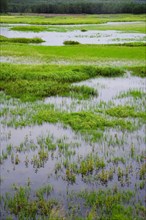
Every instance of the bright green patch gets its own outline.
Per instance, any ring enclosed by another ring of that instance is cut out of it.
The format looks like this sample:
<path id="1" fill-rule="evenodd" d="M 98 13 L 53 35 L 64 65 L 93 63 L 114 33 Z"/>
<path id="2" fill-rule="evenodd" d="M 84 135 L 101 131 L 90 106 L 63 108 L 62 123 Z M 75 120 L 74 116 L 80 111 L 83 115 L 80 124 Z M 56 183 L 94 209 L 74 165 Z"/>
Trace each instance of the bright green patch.
<path id="1" fill-rule="evenodd" d="M 107 114 L 113 117 L 123 118 L 130 117 L 136 118 L 137 117 L 142 118 L 146 120 L 146 113 L 144 112 L 136 112 L 134 108 L 135 107 L 127 106 L 116 106 L 118 107 L 114 107 L 107 110 L 106 111 Z"/>
<path id="2" fill-rule="evenodd" d="M 38 112 L 33 118 L 33 121 L 39 123 L 37 124 L 41 124 L 44 122 L 48 122 L 53 123 L 62 122 L 67 125 L 72 126 L 70 127 L 76 131 L 79 131 L 83 133 L 94 134 L 95 131 L 98 131 L 98 128 L 103 129 L 107 127 L 120 127 L 121 129 L 125 129 L 132 130 L 133 128 L 132 124 L 128 121 L 120 120 L 122 119 L 111 120 L 104 117 L 100 115 L 89 112 L 85 112 L 69 113 L 63 113 L 52 111 L 44 111 L 46 110 Z"/>
<path id="3" fill-rule="evenodd" d="M 112 64 L 112 66 L 116 65 L 121 66 L 142 66 L 145 61 L 145 47 L 138 46 L 136 47 L 119 46 L 113 45 L 115 46 L 103 45 L 68 45 L 67 47 L 57 46 L 39 46 L 27 45 L 11 44 L 7 44 L 3 42 L 1 45 L 1 56 L 6 56 L 19 59 L 21 64 L 21 60 L 36 60 L 37 64 L 44 63 L 54 63 L 61 64 L 59 63 L 66 64 L 86 64 L 84 65 L 90 64 L 94 64 L 102 66 L 108 66 Z"/>
<path id="4" fill-rule="evenodd" d="M 144 211 L 142 214 L 140 211 L 136 213 L 135 211 L 135 207 L 131 206 L 129 202 L 132 197 L 132 192 L 127 191 L 122 192 L 118 191 L 113 192 L 109 190 L 101 190 L 97 191 L 90 191 L 92 192 L 84 191 L 78 195 L 85 200 L 85 202 L 86 206 L 91 208 L 93 210 L 94 208 L 95 215 L 97 219 L 104 219 L 109 220 L 107 219 L 116 220 L 121 220 L 125 219 L 126 220 L 130 219 L 131 220 L 135 218 L 136 219 L 145 219 L 141 217 L 144 215 Z M 126 202 L 126 207 L 125 205 Z"/>

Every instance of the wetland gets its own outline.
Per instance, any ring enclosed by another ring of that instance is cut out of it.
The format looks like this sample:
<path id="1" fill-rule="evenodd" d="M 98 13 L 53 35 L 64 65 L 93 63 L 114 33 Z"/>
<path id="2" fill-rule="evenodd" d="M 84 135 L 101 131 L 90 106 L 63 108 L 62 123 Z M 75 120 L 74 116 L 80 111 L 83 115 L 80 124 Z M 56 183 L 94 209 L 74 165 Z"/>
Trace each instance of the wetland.
<path id="1" fill-rule="evenodd" d="M 146 34 L 144 28 L 145 24 L 144 15 L 126 15 L 105 15 L 83 16 L 82 18 L 69 16 L 65 17 L 61 16 L 48 18 L 41 16 L 1 16 L 1 38 L 0 98 L 1 146 L 0 162 L 1 166 L 0 184 L 1 194 L 0 199 L 1 209 L 0 216 L 2 220 L 84 220 L 144 220 L 146 215 L 145 203 L 146 197 L 146 185 L 145 181 L 146 175 L 146 138 L 145 133 L 146 111 L 146 91 L 145 40 Z M 64 41 L 72 41 L 71 45 L 63 45 Z"/>

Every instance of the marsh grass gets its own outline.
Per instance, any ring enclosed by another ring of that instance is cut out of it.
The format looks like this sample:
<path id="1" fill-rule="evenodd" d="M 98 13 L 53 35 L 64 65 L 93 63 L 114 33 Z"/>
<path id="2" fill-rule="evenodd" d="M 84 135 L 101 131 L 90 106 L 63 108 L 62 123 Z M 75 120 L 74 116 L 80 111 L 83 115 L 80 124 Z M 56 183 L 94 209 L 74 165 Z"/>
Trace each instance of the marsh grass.
<path id="1" fill-rule="evenodd" d="M 145 47 L 141 46 L 132 47 L 126 46 L 106 45 L 69 45 L 62 48 L 62 46 L 44 46 L 36 45 L 38 46 L 23 44 L 17 44 L 13 43 L 1 42 L 1 56 L 10 57 L 20 60 L 20 63 L 26 60 L 26 62 L 31 60 L 35 60 L 35 64 L 39 64 L 43 63 L 51 64 L 49 63 L 72 65 L 76 63 L 76 65 L 84 64 L 85 65 L 91 65 L 108 66 L 112 64 L 112 67 L 117 65 L 121 67 L 130 66 L 137 66 L 139 67 L 144 66 L 145 58 Z M 31 55 L 30 53 L 31 50 Z"/>
<path id="2" fill-rule="evenodd" d="M 142 119 L 146 120 L 146 113 L 144 112 L 139 112 L 135 111 L 134 107 L 128 106 L 116 106 L 118 107 L 114 107 L 110 109 L 106 110 L 106 113 L 110 115 L 111 116 L 121 118 L 125 118 L 130 117 L 135 118 L 139 117 L 137 118 L 144 118 Z M 132 94 L 134 95 L 134 97 L 138 95 L 136 94 L 130 93 L 129 95 L 133 95 Z"/>
<path id="3" fill-rule="evenodd" d="M 124 92 L 118 95 L 118 98 L 122 98 L 131 97 L 135 99 L 135 100 L 139 99 L 143 99 L 145 97 L 146 93 L 143 91 L 138 90 L 134 89 L 132 89 L 128 90 L 130 91 Z"/>
<path id="4" fill-rule="evenodd" d="M 39 33 L 37 32 L 47 31 L 47 27 L 43 26 L 38 25 L 40 26 L 33 26 L 35 25 L 31 26 L 30 25 L 28 26 L 17 26 L 11 27 L 11 30 L 18 31 L 30 32 L 34 32 Z"/>
<path id="5" fill-rule="evenodd" d="M 43 98 L 50 96 L 67 96 L 77 98 L 75 105 L 84 103 L 88 105 L 88 100 L 78 100 L 81 99 L 94 98 L 100 91 L 97 92 L 92 88 L 85 86 L 78 86 L 73 83 L 97 77 L 110 77 L 123 76 L 125 68 L 115 68 L 91 66 L 69 65 L 23 65 L 1 64 L 0 72 L 0 90 L 5 91 L 0 93 L 2 111 L 0 113 L 2 125 L 6 131 L 4 138 L 11 143 L 14 138 L 13 129 L 15 128 L 22 129 L 22 132 L 28 131 L 35 131 L 35 125 L 41 125 L 36 128 L 41 132 L 37 135 L 31 134 L 25 136 L 19 144 L 5 144 L 1 152 L 0 161 L 9 178 L 9 174 L 19 176 L 19 170 L 24 171 L 24 178 L 29 175 L 31 179 L 29 179 L 26 186 L 20 186 L 14 185 L 13 190 L 0 197 L 0 201 L 2 206 L 2 211 L 7 219 L 18 219 L 71 220 L 89 220 L 93 219 L 118 220 L 143 220 L 145 216 L 144 198 L 139 196 L 143 194 L 145 187 L 144 181 L 146 172 L 145 161 L 145 153 L 143 149 L 144 143 L 144 125 L 146 116 L 144 110 L 144 98 L 145 92 L 136 89 L 120 94 L 124 97 L 134 97 L 132 102 L 130 98 L 126 104 L 115 105 L 115 99 L 107 103 L 102 101 L 94 109 L 89 105 L 87 111 L 79 110 L 76 112 L 72 109 L 63 110 L 64 102 L 61 103 L 61 110 L 57 109 L 58 105 L 44 104 Z M 144 61 L 145 48 L 141 45 L 129 46 L 125 45 L 121 46 L 91 46 L 81 45 L 62 47 L 52 47 L 36 46 L 2 42 L 1 46 L 2 50 L 2 54 L 7 55 L 28 57 L 31 50 L 31 57 L 44 60 L 49 59 L 64 60 L 70 59 L 74 62 L 84 59 L 85 62 L 98 59 L 119 61 L 124 58 L 127 62 Z M 125 16 L 111 15 L 112 20 L 132 19 L 138 16 Z M 132 67 L 130 71 L 135 71 L 142 76 L 146 67 L 142 66 L 136 67 Z M 4 174 L 0 180 L 3 187 L 6 188 L 5 183 L 9 184 Z M 42 17 L 37 20 L 33 18 L 27 22 L 42 22 Z M 37 181 L 41 186 L 35 190 L 34 185 Z M 61 191 L 60 183 L 64 185 L 65 191 Z M 29 17 L 23 17 L 18 21 L 21 22 Z M 96 19 L 101 16 L 94 15 L 91 19 Z M 144 16 L 138 15 L 139 19 L 144 19 Z M 74 192 L 77 186 L 79 193 Z M 108 15 L 105 15 L 105 19 L 110 19 Z M 44 19 L 43 22 L 48 22 L 49 19 Z M 59 17 L 57 21 L 53 18 L 54 22 L 59 22 Z M 126 190 L 132 188 L 134 192 Z M 6 129 L 11 129 L 9 134 Z M 55 135 L 62 134 L 59 138 Z M 37 175 L 37 180 L 32 178 Z M 88 190 L 81 191 L 84 187 Z M 38 179 L 41 175 L 44 179 Z M 80 21 L 75 19 L 74 23 Z M 19 183 L 19 178 L 15 181 Z M 6 166 L 10 163 L 10 167 Z"/>
<path id="6" fill-rule="evenodd" d="M 15 43 L 22 43 L 26 44 L 31 43 L 37 43 L 35 44 L 40 43 L 44 42 L 45 41 L 40 38 L 35 37 L 37 38 L 8 38 L 1 35 L 0 36 L 0 42 L 4 42 Z"/>
<path id="7" fill-rule="evenodd" d="M 33 16 L 23 15 L 19 16 L 7 15 L 1 16 L 1 23 L 20 23 L 45 25 L 46 24 L 98 24 L 107 22 L 112 21 L 145 21 L 145 15 L 141 15 L 125 14 L 118 14 L 116 15 L 96 15 L 72 16 L 54 16 L 50 18 L 49 18 L 42 16 Z"/>
<path id="8" fill-rule="evenodd" d="M 48 66 L 46 65 L 38 66 L 18 65 L 6 64 L 1 64 L 1 68 L 0 79 L 1 79 L 0 86 L 1 90 L 5 90 L 6 94 L 10 94 L 12 97 L 19 98 L 24 101 L 31 101 L 44 98 L 45 97 L 60 95 L 63 96 L 69 96 L 78 98 L 82 99 L 86 99 L 93 96 L 97 96 L 97 92 L 92 88 L 85 86 L 74 86 L 70 84 L 76 82 L 77 82 L 95 77 L 102 76 L 116 76 L 123 75 L 124 71 L 118 68 L 101 68 L 97 67 L 71 66 L 64 66 L 60 67 L 56 66 Z"/>
<path id="9" fill-rule="evenodd" d="M 77 41 L 73 41 L 69 40 L 68 41 L 64 41 L 63 44 L 66 45 L 76 45 L 81 44 Z"/>
<path id="10" fill-rule="evenodd" d="M 24 26 L 15 26 L 10 28 L 11 30 L 18 31 L 29 32 L 33 32 L 37 33 L 46 31 L 49 32 L 54 32 L 52 31 L 57 32 L 65 32 L 69 29 L 67 27 L 63 26 L 51 25 L 47 26 L 41 25 L 35 26 L 37 25 L 31 25 L 27 26 L 28 25 Z"/>
<path id="11" fill-rule="evenodd" d="M 132 75 L 139 76 L 140 77 L 144 77 L 142 78 L 146 77 L 146 66 L 141 66 L 143 67 L 129 67 L 129 71 L 130 69 L 132 71 Z"/>
<path id="12" fill-rule="evenodd" d="M 15 186 L 15 192 L 14 196 L 10 196 L 12 195 L 8 194 L 5 200 L 5 207 L 7 207 L 10 211 L 12 213 L 20 219 L 36 219 L 39 217 L 37 216 L 45 217 L 50 216 L 51 212 L 56 206 L 57 209 L 58 205 L 58 202 L 52 199 L 46 200 L 44 199 L 43 194 L 49 191 L 50 193 L 50 187 L 40 188 L 39 191 L 36 192 L 39 193 L 39 197 L 41 195 L 40 199 L 30 200 L 30 196 L 31 188 L 28 186 L 23 187 Z"/>

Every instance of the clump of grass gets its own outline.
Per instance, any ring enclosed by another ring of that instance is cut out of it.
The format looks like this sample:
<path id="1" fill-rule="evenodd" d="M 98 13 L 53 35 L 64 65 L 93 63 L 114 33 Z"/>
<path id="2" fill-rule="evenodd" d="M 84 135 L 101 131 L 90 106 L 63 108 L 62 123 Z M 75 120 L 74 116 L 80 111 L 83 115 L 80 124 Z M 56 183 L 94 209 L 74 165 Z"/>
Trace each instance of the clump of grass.
<path id="1" fill-rule="evenodd" d="M 143 164 L 140 169 L 139 174 L 141 180 L 145 179 L 146 175 L 146 164 Z"/>
<path id="2" fill-rule="evenodd" d="M 73 41 L 69 40 L 68 41 L 64 41 L 63 44 L 66 45 L 76 45 L 81 44 L 77 41 Z"/>
<path id="3" fill-rule="evenodd" d="M 128 219 L 132 220 L 135 215 L 135 212 L 130 204 L 130 200 L 132 197 L 132 192 L 128 191 L 126 191 L 122 192 L 118 190 L 119 191 L 115 192 L 111 190 L 103 190 L 93 191 L 89 192 L 85 190 L 78 195 L 85 200 L 86 209 L 88 207 L 93 208 L 94 206 L 94 210 L 99 219 L 109 219 L 114 220 L 116 219 L 120 220 L 124 219 Z M 126 208 L 124 205 L 126 202 Z M 139 213 L 137 213 L 136 215 L 137 217 Z"/>
<path id="4" fill-rule="evenodd" d="M 145 97 L 146 93 L 142 91 L 134 89 L 135 90 L 131 90 L 131 88 L 129 91 L 122 93 L 118 96 L 118 98 L 133 97 L 135 99 L 143 99 L 141 98 Z"/>
<path id="5" fill-rule="evenodd" d="M 138 76 L 141 77 L 146 77 L 146 66 L 141 66 L 139 67 L 129 67 L 128 69 L 132 71 L 132 75 Z"/>
<path id="6" fill-rule="evenodd" d="M 121 119 L 119 120 L 112 120 L 108 119 L 103 116 L 89 112 L 82 112 L 66 113 L 62 113 L 54 111 L 50 111 L 42 110 L 44 111 L 40 111 L 35 115 L 33 117 L 33 121 L 42 124 L 40 123 L 47 122 L 54 123 L 61 122 L 72 127 L 73 130 L 79 131 L 85 134 L 88 132 L 91 134 L 98 130 L 96 129 L 98 128 L 103 129 L 107 127 L 120 127 L 121 129 L 125 129 L 129 130 L 133 129 L 133 128 L 132 124 L 128 121 L 125 121 Z"/>
<path id="7" fill-rule="evenodd" d="M 67 169 L 66 170 L 66 180 L 72 183 L 75 183 L 76 181 L 76 175 L 71 171 L 73 170 Z"/>
<path id="8" fill-rule="evenodd" d="M 50 200 L 46 200 L 41 196 L 39 200 L 37 199 L 31 200 L 30 198 L 30 194 L 31 190 L 30 187 L 17 187 L 16 185 L 15 189 L 16 191 L 14 195 L 15 196 L 7 195 L 7 199 L 5 201 L 5 207 L 7 207 L 10 211 L 12 213 L 20 219 L 24 218 L 25 216 L 25 219 L 36 219 L 36 218 L 38 215 L 42 217 L 49 217 L 50 213 L 51 213 L 52 209 L 57 208 L 58 204 L 55 200 L 51 199 Z M 48 186 L 47 188 L 45 187 L 42 191 L 40 190 L 41 194 L 48 191 Z M 50 192 L 50 187 L 49 190 Z"/>
<path id="9" fill-rule="evenodd" d="M 36 38 L 8 38 L 1 35 L 0 38 L 0 42 L 7 42 L 18 43 L 22 43 L 26 44 L 31 43 L 41 43 L 45 41 L 40 38 L 34 37 Z"/>
<path id="10" fill-rule="evenodd" d="M 146 113 L 144 112 L 136 112 L 133 107 L 129 106 L 123 106 L 119 105 L 119 106 L 111 108 L 106 110 L 106 113 L 111 116 L 124 118 L 129 117 L 135 117 L 135 118 L 137 117 L 141 118 L 146 119 Z"/>
<path id="11" fill-rule="evenodd" d="M 36 195 L 39 199 L 43 199 L 44 195 L 47 195 L 47 198 L 53 190 L 53 189 L 52 185 L 48 184 L 48 185 L 43 186 L 36 191 Z"/>
<path id="12" fill-rule="evenodd" d="M 82 29 L 81 32 L 86 32 L 87 30 L 86 29 Z"/>

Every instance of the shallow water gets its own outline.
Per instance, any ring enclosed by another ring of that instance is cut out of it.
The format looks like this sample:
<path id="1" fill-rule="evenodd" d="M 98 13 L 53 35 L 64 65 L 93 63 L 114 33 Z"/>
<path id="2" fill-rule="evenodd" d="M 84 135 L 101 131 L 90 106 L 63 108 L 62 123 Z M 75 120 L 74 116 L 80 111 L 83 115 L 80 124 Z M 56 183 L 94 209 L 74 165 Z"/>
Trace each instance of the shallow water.
<path id="1" fill-rule="evenodd" d="M 67 112 L 74 111 L 87 111 L 94 108 L 99 104 L 102 102 L 106 102 L 107 103 L 110 101 L 117 105 L 121 104 L 125 104 L 129 102 L 129 98 L 127 99 L 115 99 L 120 93 L 129 91 L 130 90 L 135 90 L 144 91 L 146 90 L 145 86 L 145 82 L 146 81 L 141 78 L 133 76 L 131 76 L 129 72 L 127 72 L 124 77 L 117 77 L 113 78 L 105 77 L 101 77 L 87 80 L 79 83 L 75 83 L 74 85 L 83 85 L 88 86 L 94 88 L 97 92 L 98 93 L 97 97 L 95 97 L 89 100 L 79 100 L 81 101 L 68 97 L 49 97 L 45 99 L 45 103 L 49 103 L 54 104 L 57 109 L 62 110 L 69 111 Z"/>
<path id="2" fill-rule="evenodd" d="M 32 38 L 37 37 L 41 38 L 46 42 L 41 43 L 41 45 L 59 46 L 63 45 L 63 42 L 69 40 L 73 41 L 77 41 L 82 44 L 115 44 L 129 42 L 135 42 L 140 41 L 145 42 L 145 38 L 146 34 L 138 33 L 125 33 L 121 31 L 114 31 L 110 30 L 100 31 L 97 30 L 93 31 L 89 31 L 83 32 L 79 30 L 64 32 L 56 32 L 52 31 L 46 32 L 48 31 L 44 31 L 37 33 L 32 32 L 14 31 L 9 29 L 15 24 L 11 25 L 9 24 L 7 27 L 2 25 L 0 28 L 0 34 L 9 38 L 21 38 L 23 37 L 28 38 Z M 70 25 L 70 27 L 75 27 L 75 25 Z M 113 23 L 108 23 L 106 24 L 110 25 Z M 63 24 L 62 27 L 66 27 Z M 118 25 L 118 21 L 117 24 L 115 25 Z"/>
<path id="3" fill-rule="evenodd" d="M 145 147 L 144 139 L 145 133 L 145 128 L 144 126 L 132 133 L 122 131 L 115 129 L 106 129 L 103 133 L 103 138 L 96 143 L 92 143 L 79 133 L 74 132 L 71 128 L 58 124 L 51 124 L 45 123 L 42 125 L 37 125 L 29 127 L 24 127 L 15 129 L 4 125 L 1 128 L 1 141 L 2 151 L 5 152 L 7 146 L 11 145 L 14 150 L 15 154 L 19 154 L 20 162 L 17 166 L 11 162 L 11 155 L 3 162 L 1 169 L 1 190 L 3 195 L 6 191 L 11 191 L 11 184 L 16 183 L 19 185 L 24 185 L 30 177 L 32 189 L 34 190 L 46 183 L 51 183 L 54 187 L 54 193 L 51 195 L 60 198 L 65 197 L 66 189 L 68 185 L 67 181 L 64 180 L 65 172 L 64 168 L 57 176 L 54 172 L 55 167 L 58 163 L 62 164 L 66 157 L 72 162 L 78 163 L 78 158 L 84 158 L 89 154 L 93 152 L 104 158 L 106 162 L 115 158 L 116 157 L 123 157 L 126 162 L 124 165 L 120 164 L 120 167 L 131 166 L 132 164 L 133 170 L 129 177 L 131 181 L 128 186 L 124 184 L 124 188 L 134 189 L 134 185 L 137 181 L 137 170 L 140 164 L 132 159 L 130 156 L 130 146 L 134 145 L 136 154 L 139 155 L 143 154 Z M 104 108 L 111 105 L 124 104 L 128 102 L 132 104 L 133 101 L 129 98 L 121 100 L 115 97 L 122 92 L 130 91 L 128 89 L 137 89 L 141 91 L 145 91 L 145 85 L 144 80 L 138 77 L 133 77 L 128 74 L 126 76 L 115 78 L 98 78 L 79 83 L 77 85 L 87 85 L 96 89 L 99 93 L 99 97 L 86 101 L 82 100 L 78 102 L 76 99 L 59 97 L 51 97 L 46 99 L 45 103 L 54 104 L 56 108 L 62 111 L 79 111 L 83 110 L 85 111 L 97 109 L 98 104 L 104 102 Z M 49 151 L 49 155 L 48 158 L 41 167 L 35 166 L 32 162 L 33 156 L 38 154 L 40 147 L 38 140 L 40 139 L 44 140 L 48 135 L 54 144 L 58 145 L 59 141 L 65 144 L 68 144 L 68 150 L 74 152 L 69 156 L 64 156 L 66 155 L 65 151 L 60 151 L 58 146 L 55 151 Z M 92 184 L 96 190 L 97 186 L 102 188 L 105 186 L 100 182 L 92 181 L 92 178 L 86 182 L 78 175 L 75 184 L 69 186 L 69 190 L 74 190 L 79 191 L 84 188 L 90 189 Z M 107 184 L 112 187 L 115 183 L 121 186 L 119 181 L 116 178 L 116 174 L 114 174 L 114 179 Z M 23 150 L 19 152 L 16 148 L 23 144 Z M 113 165 L 109 163 L 106 169 Z M 114 137 L 118 136 L 118 142 Z M 25 162 L 27 157 L 28 163 Z M 33 149 L 33 145 L 37 147 Z"/>

